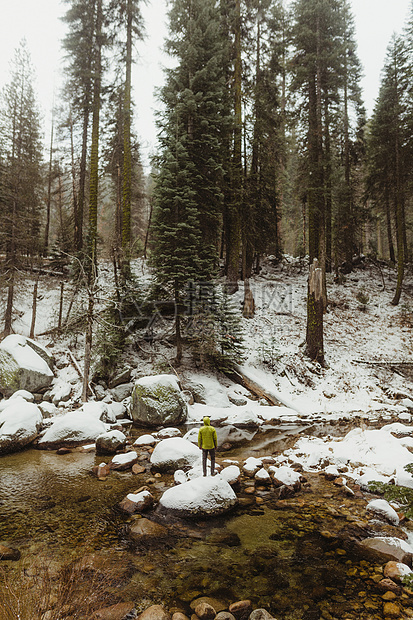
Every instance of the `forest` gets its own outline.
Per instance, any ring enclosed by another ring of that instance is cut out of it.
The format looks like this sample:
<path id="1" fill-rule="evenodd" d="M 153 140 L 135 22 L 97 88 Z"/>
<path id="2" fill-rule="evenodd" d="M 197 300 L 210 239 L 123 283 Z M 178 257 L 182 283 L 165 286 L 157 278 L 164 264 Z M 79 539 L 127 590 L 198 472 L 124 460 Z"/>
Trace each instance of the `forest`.
<path id="1" fill-rule="evenodd" d="M 348 0 L 296 0 L 286 9 L 280 0 L 175 0 L 169 4 L 169 34 L 165 45 L 172 62 L 159 93 L 162 109 L 157 118 L 159 145 L 149 176 L 143 170 L 133 119 L 139 108 L 139 93 L 132 88 L 131 76 L 136 42 L 145 35 L 139 0 L 66 0 L 64 51 L 65 83 L 54 110 L 49 145 L 44 145 L 29 50 L 24 40 L 14 54 L 9 83 L 3 86 L 0 107 L 0 143 L 1 281 L 5 296 L 2 336 L 12 333 L 14 295 L 23 272 L 50 269 L 66 273 L 87 298 L 85 317 L 85 399 L 96 321 L 96 288 L 100 259 L 112 262 L 114 283 L 112 294 L 105 307 L 106 345 L 99 353 L 103 377 L 135 325 L 141 328 L 140 315 L 153 316 L 160 312 L 174 319 L 175 364 L 179 365 L 186 346 L 199 358 L 219 365 L 240 353 L 237 338 L 228 332 L 229 300 L 243 282 L 243 317 L 254 316 L 254 300 L 249 279 L 259 273 L 265 256 L 277 262 L 284 254 L 308 258 L 310 268 L 307 308 L 306 351 L 310 358 L 324 364 L 323 315 L 329 302 L 325 274 L 332 274 L 339 285 L 364 256 L 375 264 L 395 265 L 393 305 L 400 304 L 405 269 L 413 250 L 411 229 L 413 128 L 411 73 L 413 69 L 413 12 L 402 33 L 389 41 L 379 92 L 371 118 L 366 117 L 360 85 L 362 70 L 357 54 L 356 33 Z M 151 285 L 143 294 L 132 265 L 136 258 L 143 258 L 151 268 Z M 146 339 L 155 338 L 149 320 Z"/>

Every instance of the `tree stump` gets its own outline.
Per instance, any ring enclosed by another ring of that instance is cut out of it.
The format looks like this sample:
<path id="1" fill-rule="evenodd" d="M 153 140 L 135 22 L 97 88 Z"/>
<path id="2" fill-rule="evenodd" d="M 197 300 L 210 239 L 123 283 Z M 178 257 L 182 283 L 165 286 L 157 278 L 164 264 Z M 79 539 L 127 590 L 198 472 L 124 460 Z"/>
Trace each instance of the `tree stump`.
<path id="1" fill-rule="evenodd" d="M 323 274 L 322 270 L 319 266 L 318 260 L 314 259 L 309 272 L 307 306 L 307 321 L 306 344 L 306 353 L 312 360 L 324 365 L 323 327 L 323 315 L 324 311 L 323 294 Z"/>

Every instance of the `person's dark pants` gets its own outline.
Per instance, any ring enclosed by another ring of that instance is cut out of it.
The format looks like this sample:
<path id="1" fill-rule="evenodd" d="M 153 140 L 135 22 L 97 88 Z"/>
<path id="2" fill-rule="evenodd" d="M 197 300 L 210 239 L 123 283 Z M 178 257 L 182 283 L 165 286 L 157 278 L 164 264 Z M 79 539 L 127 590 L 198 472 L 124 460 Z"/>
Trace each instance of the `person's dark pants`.
<path id="1" fill-rule="evenodd" d="M 202 458 L 203 472 L 203 476 L 207 476 L 207 460 L 208 452 L 210 457 L 211 463 L 211 475 L 214 475 L 215 465 L 215 448 L 213 449 L 202 449 Z"/>

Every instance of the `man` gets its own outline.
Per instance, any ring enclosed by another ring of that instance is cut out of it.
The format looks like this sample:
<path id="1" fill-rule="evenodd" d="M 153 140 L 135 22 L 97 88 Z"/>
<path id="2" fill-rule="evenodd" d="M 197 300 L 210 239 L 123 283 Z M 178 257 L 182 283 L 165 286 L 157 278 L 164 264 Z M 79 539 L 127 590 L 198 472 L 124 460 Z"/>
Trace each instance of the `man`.
<path id="1" fill-rule="evenodd" d="M 204 425 L 199 429 L 198 438 L 198 445 L 202 452 L 203 477 L 207 476 L 207 457 L 209 452 L 211 463 L 211 475 L 214 476 L 215 464 L 215 450 L 217 447 L 217 436 L 215 428 L 211 426 L 209 417 L 204 417 L 203 420 Z"/>

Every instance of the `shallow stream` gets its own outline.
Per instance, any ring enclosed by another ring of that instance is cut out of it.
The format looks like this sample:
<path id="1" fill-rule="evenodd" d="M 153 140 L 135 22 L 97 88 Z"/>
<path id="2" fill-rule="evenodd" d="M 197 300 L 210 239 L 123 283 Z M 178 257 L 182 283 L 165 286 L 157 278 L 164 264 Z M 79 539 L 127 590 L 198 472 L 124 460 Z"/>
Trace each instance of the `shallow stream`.
<path id="1" fill-rule="evenodd" d="M 366 582 L 379 569 L 361 563 L 338 544 L 337 537 L 329 538 L 328 529 L 357 521 L 350 501 L 332 493 L 331 487 L 316 479 L 317 489 L 305 489 L 290 500 L 278 502 L 270 490 L 257 493 L 264 500 L 260 505 L 254 497 L 244 495 L 238 508 L 227 517 L 195 522 L 167 520 L 155 511 L 150 517 L 168 527 L 169 535 L 165 542 L 132 547 L 126 534 L 129 518 L 119 513 L 115 506 L 127 494 L 148 483 L 150 472 L 135 477 L 129 472 L 112 472 L 105 481 L 98 481 L 91 473 L 92 467 L 105 460 L 90 453 L 74 452 L 60 456 L 53 452 L 30 450 L 21 453 L 0 457 L 0 543 L 21 550 L 21 561 L 2 563 L 14 569 L 29 570 L 32 563 L 61 564 L 88 558 L 94 567 L 118 568 L 116 587 L 112 585 L 113 602 L 130 599 L 143 607 L 153 603 L 162 603 L 189 611 L 187 605 L 197 596 L 211 596 L 226 604 L 249 597 L 255 607 L 266 607 L 278 618 L 285 620 L 310 620 L 320 618 L 381 618 L 381 601 L 373 592 L 370 596 Z M 285 448 L 291 435 L 302 429 L 290 427 L 281 433 L 279 429 L 241 443 L 228 453 L 220 453 L 218 457 L 242 459 L 247 456 L 268 454 Z M 171 482 L 171 477 L 165 475 L 151 482 L 156 495 Z"/>

